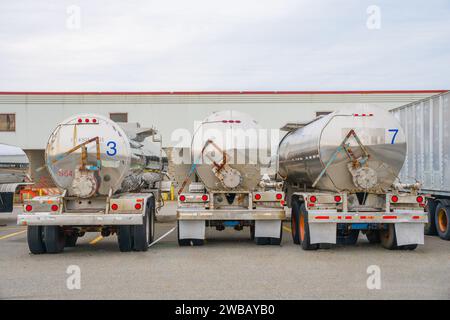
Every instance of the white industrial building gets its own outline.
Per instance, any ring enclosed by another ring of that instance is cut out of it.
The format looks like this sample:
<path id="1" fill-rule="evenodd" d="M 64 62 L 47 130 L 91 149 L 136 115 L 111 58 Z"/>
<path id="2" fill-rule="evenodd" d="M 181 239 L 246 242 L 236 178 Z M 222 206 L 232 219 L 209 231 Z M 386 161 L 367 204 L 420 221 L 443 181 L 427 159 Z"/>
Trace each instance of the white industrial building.
<path id="1" fill-rule="evenodd" d="M 163 146 L 170 149 L 175 142 L 171 140 L 172 132 L 177 129 L 184 128 L 192 132 L 195 121 L 200 121 L 213 111 L 232 109 L 247 113 L 254 117 L 262 128 L 279 128 L 287 122 L 297 121 L 306 122 L 321 114 L 356 105 L 367 105 L 390 109 L 397 107 L 443 92 L 439 90 L 417 90 L 413 91 L 369 91 L 263 92 L 0 92 L 0 142 L 18 146 L 25 150 L 29 156 L 35 181 L 45 183 L 45 175 L 34 170 L 44 164 L 44 149 L 49 135 L 59 122 L 74 114 L 87 113 L 103 114 L 117 121 L 138 122 L 144 127 L 152 126 L 159 130 L 163 138 Z"/>

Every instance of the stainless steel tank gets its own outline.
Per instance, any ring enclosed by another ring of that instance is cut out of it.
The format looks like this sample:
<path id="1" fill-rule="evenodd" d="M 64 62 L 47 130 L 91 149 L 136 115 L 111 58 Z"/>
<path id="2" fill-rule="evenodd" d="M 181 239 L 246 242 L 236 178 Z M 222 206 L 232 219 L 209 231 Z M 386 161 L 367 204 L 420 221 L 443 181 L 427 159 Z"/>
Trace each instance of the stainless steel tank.
<path id="1" fill-rule="evenodd" d="M 371 191 L 378 192 L 389 189 L 399 173 L 405 160 L 407 146 L 402 128 L 398 122 L 393 116 L 383 109 L 367 106 L 358 106 L 331 113 L 289 133 L 281 140 L 278 151 L 279 161 L 279 174 L 290 183 L 296 183 L 301 186 L 305 185 L 310 188 L 316 183 L 315 188 L 320 190 L 337 191 L 367 192 Z M 335 152 L 353 128 L 362 143 L 363 149 L 352 135 L 347 142 L 356 159 L 361 159 L 365 157 L 364 147 L 369 159 L 358 168 L 354 167 L 354 161 L 344 152 Z M 328 164 L 324 174 L 319 180 L 318 177 Z M 332 155 L 336 155 L 334 161 Z"/>
<path id="2" fill-rule="evenodd" d="M 153 183 L 159 180 L 160 160 L 160 145 L 147 138 L 157 133 L 154 129 L 142 128 L 136 123 L 116 123 L 103 116 L 92 114 L 73 115 L 59 124 L 50 136 L 45 152 L 47 167 L 53 180 L 59 188 L 67 190 L 69 196 L 86 198 L 98 195 L 108 195 L 110 190 L 114 193 L 132 191 Z"/>
<path id="3" fill-rule="evenodd" d="M 14 146 L 4 144 L 0 144 L 0 184 L 20 183 L 21 182 L 29 181 L 30 179 L 28 175 L 29 167 L 29 161 L 27 156 L 21 148 Z"/>
<path id="4" fill-rule="evenodd" d="M 259 126 L 257 122 L 247 114 L 231 110 L 227 110 L 213 113 L 201 122 L 200 126 L 196 130 L 192 139 L 191 152 L 191 160 L 196 166 L 196 171 L 199 177 L 208 190 L 221 191 L 251 191 L 255 189 L 260 181 L 261 177 L 261 169 L 262 165 L 259 159 L 258 152 L 266 152 L 258 147 L 258 134 Z"/>

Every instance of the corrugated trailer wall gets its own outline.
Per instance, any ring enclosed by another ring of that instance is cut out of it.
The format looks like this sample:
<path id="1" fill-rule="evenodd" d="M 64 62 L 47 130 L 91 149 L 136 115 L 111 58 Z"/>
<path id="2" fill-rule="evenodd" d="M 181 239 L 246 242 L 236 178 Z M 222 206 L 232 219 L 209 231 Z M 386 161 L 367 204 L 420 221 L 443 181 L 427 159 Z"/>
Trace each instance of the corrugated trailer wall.
<path id="1" fill-rule="evenodd" d="M 446 92 L 432 97 L 391 110 L 394 115 L 400 122 L 405 132 L 407 139 L 407 158 L 400 174 L 401 181 L 409 183 L 419 181 L 423 184 L 422 191 L 444 195 L 450 195 L 450 92 Z"/>

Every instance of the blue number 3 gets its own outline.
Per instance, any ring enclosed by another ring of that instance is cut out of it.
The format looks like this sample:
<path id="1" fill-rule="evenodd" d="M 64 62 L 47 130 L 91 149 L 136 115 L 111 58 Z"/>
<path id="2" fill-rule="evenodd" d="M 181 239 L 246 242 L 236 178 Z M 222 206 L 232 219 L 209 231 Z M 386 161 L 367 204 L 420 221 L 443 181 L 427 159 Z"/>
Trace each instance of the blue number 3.
<path id="1" fill-rule="evenodd" d="M 107 141 L 107 146 L 108 146 L 110 150 L 107 150 L 106 153 L 108 156 L 113 156 L 117 154 L 116 144 L 117 143 L 113 141 L 109 141 L 108 143 Z"/>
<path id="2" fill-rule="evenodd" d="M 390 129 L 387 131 L 394 133 L 391 141 L 391 144 L 394 144 L 396 137 L 398 133 L 399 129 Z"/>

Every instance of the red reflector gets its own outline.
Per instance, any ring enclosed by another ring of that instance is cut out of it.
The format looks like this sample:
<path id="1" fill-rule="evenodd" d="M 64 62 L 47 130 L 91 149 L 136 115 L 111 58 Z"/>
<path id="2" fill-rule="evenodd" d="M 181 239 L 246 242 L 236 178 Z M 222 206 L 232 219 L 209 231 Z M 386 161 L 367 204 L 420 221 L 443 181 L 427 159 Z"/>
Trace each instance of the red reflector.
<path id="1" fill-rule="evenodd" d="M 420 219 L 420 216 L 414 216 L 411 218 L 416 219 Z"/>
<path id="2" fill-rule="evenodd" d="M 257 200 L 260 200 L 261 199 L 261 195 L 259 194 L 255 194 L 254 198 Z"/>
<path id="3" fill-rule="evenodd" d="M 335 202 L 341 202 L 342 199 L 341 196 L 338 195 L 334 197 Z"/>
<path id="4" fill-rule="evenodd" d="M 226 120 L 222 120 L 223 123 L 228 123 L 228 121 Z"/>
<path id="5" fill-rule="evenodd" d="M 186 199 L 187 198 L 183 195 L 182 194 L 179 198 L 180 201 L 184 202 Z"/>
<path id="6" fill-rule="evenodd" d="M 98 121 L 95 119 L 93 119 L 92 122 L 95 123 Z"/>
<path id="7" fill-rule="evenodd" d="M 418 196 L 416 199 L 418 203 L 422 203 L 424 199 L 422 196 Z"/>
<path id="8" fill-rule="evenodd" d="M 352 219 L 352 216 L 345 216 L 345 219 L 348 220 Z"/>
<path id="9" fill-rule="evenodd" d="M 359 114 L 354 114 L 354 116 L 359 116 Z"/>
<path id="10" fill-rule="evenodd" d="M 329 216 L 316 216 L 316 219 L 324 220 L 329 219 Z"/>
<path id="11" fill-rule="evenodd" d="M 77 123 L 81 123 L 82 121 L 82 119 L 80 117 L 77 121 L 79 122 Z"/>
<path id="12" fill-rule="evenodd" d="M 227 122 L 231 123 L 234 123 L 234 120 L 230 120 Z"/>
<path id="13" fill-rule="evenodd" d="M 399 199 L 398 196 L 394 195 L 391 197 L 391 201 L 395 203 L 398 202 Z"/>
<path id="14" fill-rule="evenodd" d="M 32 211 L 32 206 L 30 205 L 26 205 L 25 210 L 28 212 Z"/>
<path id="15" fill-rule="evenodd" d="M 90 120 L 86 118 L 85 121 L 87 123 L 91 122 L 90 121 Z"/>
<path id="16" fill-rule="evenodd" d="M 51 208 L 51 210 L 55 212 L 56 211 L 59 209 L 58 205 L 52 205 Z"/>
<path id="17" fill-rule="evenodd" d="M 383 219 L 397 219 L 397 216 L 383 216 Z"/>
<path id="18" fill-rule="evenodd" d="M 282 194 L 278 193 L 277 195 L 276 193 L 276 199 L 281 200 L 282 198 Z"/>
<path id="19" fill-rule="evenodd" d="M 310 196 L 309 199 L 309 201 L 315 203 L 317 201 L 317 197 L 313 195 L 314 196 Z"/>
<path id="20" fill-rule="evenodd" d="M 135 207 L 136 210 L 140 210 L 142 207 L 143 206 L 139 203 L 136 203 L 134 207 Z"/>
<path id="21" fill-rule="evenodd" d="M 239 120 L 235 120 L 235 123 L 241 123 L 241 121 Z"/>
<path id="22" fill-rule="evenodd" d="M 362 114 L 362 116 L 366 116 L 366 114 Z"/>
<path id="23" fill-rule="evenodd" d="M 117 210 L 118 209 L 118 205 L 114 203 L 114 204 L 111 205 L 111 209 L 113 210 Z"/>
<path id="24" fill-rule="evenodd" d="M 207 201 L 208 199 L 208 195 L 202 195 L 202 199 L 203 201 Z"/>

